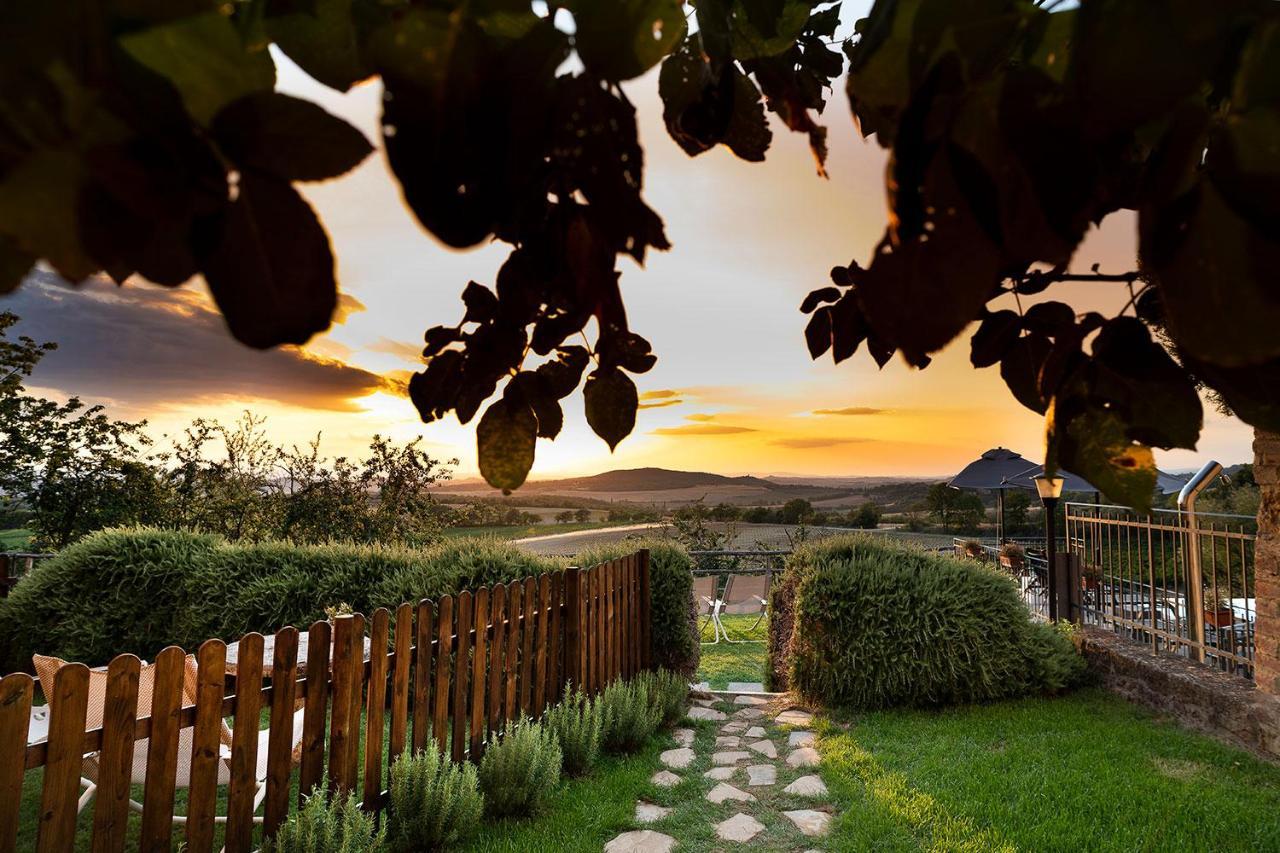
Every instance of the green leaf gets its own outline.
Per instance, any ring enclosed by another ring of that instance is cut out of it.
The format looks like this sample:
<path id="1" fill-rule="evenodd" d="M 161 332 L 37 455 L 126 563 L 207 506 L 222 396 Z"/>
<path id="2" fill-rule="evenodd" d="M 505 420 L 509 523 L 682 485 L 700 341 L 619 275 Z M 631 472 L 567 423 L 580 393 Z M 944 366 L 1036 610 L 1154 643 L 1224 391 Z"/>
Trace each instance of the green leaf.
<path id="1" fill-rule="evenodd" d="M 266 29 L 269 36 L 286 55 L 319 82 L 343 92 L 373 73 L 361 56 L 359 38 L 353 19 L 352 0 L 316 0 L 314 14 L 296 12 L 266 19 Z"/>
<path id="2" fill-rule="evenodd" d="M 338 297 L 329 238 L 309 205 L 287 182 L 255 172 L 242 173 L 236 199 L 223 214 L 199 222 L 195 236 L 196 253 L 209 287 L 234 336 L 249 347 L 266 348 L 284 344 L 301 344 L 329 327 Z"/>
<path id="3" fill-rule="evenodd" d="M 602 3 L 597 0 L 578 0 L 569 4 L 576 23 L 575 46 L 583 62 L 590 71 L 610 81 L 621 81 L 639 76 L 662 60 L 684 37 L 687 26 L 681 0 L 616 0 L 610 3 Z"/>
<path id="4" fill-rule="evenodd" d="M 738 156 L 749 161 L 762 161 L 772 139 L 758 87 L 733 64 L 723 66 L 720 78 L 715 77 L 710 64 L 698 53 L 696 39 L 691 39 L 663 63 L 659 79 L 659 92 L 664 104 L 663 118 L 669 133 L 687 154 L 695 156 L 723 142 Z"/>
<path id="5" fill-rule="evenodd" d="M 126 51 L 144 65 L 168 79 L 180 93 L 187 110 L 200 124 L 208 126 L 222 107 L 251 92 L 272 90 L 275 84 L 275 68 L 267 50 L 246 48 L 233 23 L 222 14 L 214 13 L 179 20 L 121 36 L 119 41 Z"/>
<path id="6" fill-rule="evenodd" d="M 101 268 L 88 254 L 79 240 L 78 202 L 83 176 L 83 164 L 79 156 L 71 151 L 44 149 L 29 156 L 8 172 L 0 183 L 0 235 L 8 237 L 14 247 L 27 254 L 47 260 L 68 281 L 80 281 Z"/>
<path id="7" fill-rule="evenodd" d="M 36 258 L 16 247 L 11 239 L 0 234 L 0 294 L 8 293 L 16 289 L 23 281 L 35 262 Z"/>
<path id="8" fill-rule="evenodd" d="M 586 418 L 593 431 L 608 443 L 612 451 L 633 430 L 638 406 L 638 392 L 632 380 L 619 369 L 597 369 L 589 375 L 584 390 Z"/>
<path id="9" fill-rule="evenodd" d="M 528 406 L 512 404 L 505 399 L 499 399 L 487 408 L 477 426 L 477 444 L 479 469 L 486 482 L 508 494 L 523 484 L 534 462 L 537 428 L 537 420 Z"/>
<path id="10" fill-rule="evenodd" d="M 776 55 L 793 47 L 809 19 L 814 0 L 788 0 L 784 3 L 774 3 L 750 0 L 750 6 L 746 8 L 739 7 L 733 16 L 732 49 L 734 59 L 745 60 Z M 765 22 L 762 27 L 757 21 Z"/>
<path id="11" fill-rule="evenodd" d="M 216 11 L 217 7 L 217 0 L 109 0 L 108 5 L 112 15 L 122 18 L 153 23 L 165 22 Z"/>
<path id="12" fill-rule="evenodd" d="M 1149 510 L 1156 483 L 1156 468 L 1152 449 L 1128 439 L 1123 420 L 1114 412 L 1087 404 L 1087 389 L 1078 386 L 1073 392 L 1055 399 L 1047 415 L 1048 430 L 1045 467 L 1047 471 L 1068 470 L 1074 472 L 1102 490 L 1108 499 L 1127 505 L 1142 513 Z"/>
<path id="13" fill-rule="evenodd" d="M 221 149 L 238 167 L 262 170 L 287 180 L 314 181 L 337 177 L 352 169 L 365 159 L 374 149 L 359 130 L 313 103 L 276 92 L 256 92 L 241 98 L 224 107 L 214 119 L 211 130 Z"/>

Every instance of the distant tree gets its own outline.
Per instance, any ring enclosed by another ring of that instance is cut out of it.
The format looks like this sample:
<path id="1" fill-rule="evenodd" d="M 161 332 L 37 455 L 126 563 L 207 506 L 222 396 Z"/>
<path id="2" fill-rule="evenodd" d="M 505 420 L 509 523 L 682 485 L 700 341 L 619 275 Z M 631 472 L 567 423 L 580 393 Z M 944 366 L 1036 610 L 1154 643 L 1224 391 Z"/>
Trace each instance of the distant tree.
<path id="1" fill-rule="evenodd" d="M 1030 522 L 1029 511 L 1031 507 L 1031 499 L 1028 492 L 1018 489 L 1006 490 L 1003 500 L 1005 523 L 1012 529 L 1026 528 Z"/>
<path id="2" fill-rule="evenodd" d="M 806 499 L 796 498 L 786 502 L 780 509 L 778 519 L 780 523 L 793 525 L 805 522 L 813 516 L 813 509 L 811 503 Z"/>
<path id="3" fill-rule="evenodd" d="M 742 516 L 742 511 L 740 507 L 722 502 L 713 507 L 711 511 L 710 516 L 713 520 L 721 522 L 726 522 L 739 520 Z"/>
<path id="4" fill-rule="evenodd" d="M 855 526 L 864 529 L 874 529 L 878 527 L 882 513 L 879 506 L 872 502 L 866 502 L 850 512 L 850 521 Z"/>
<path id="5" fill-rule="evenodd" d="M 776 520 L 772 511 L 766 507 L 750 507 L 742 513 L 742 521 L 749 523 L 768 523 Z"/>
<path id="6" fill-rule="evenodd" d="M 587 522 L 591 519 L 591 514 L 589 510 L 584 508 L 580 508 L 574 511 L 574 518 L 576 522 L 583 523 Z"/>
<path id="7" fill-rule="evenodd" d="M 950 529 L 960 505 L 961 492 L 950 487 L 945 483 L 937 483 L 931 486 L 926 497 L 926 503 L 929 515 L 939 522 L 944 531 Z"/>
<path id="8" fill-rule="evenodd" d="M 571 523 L 574 519 L 574 511 L 567 509 L 556 514 L 554 518 L 557 523 L 562 524 Z"/>

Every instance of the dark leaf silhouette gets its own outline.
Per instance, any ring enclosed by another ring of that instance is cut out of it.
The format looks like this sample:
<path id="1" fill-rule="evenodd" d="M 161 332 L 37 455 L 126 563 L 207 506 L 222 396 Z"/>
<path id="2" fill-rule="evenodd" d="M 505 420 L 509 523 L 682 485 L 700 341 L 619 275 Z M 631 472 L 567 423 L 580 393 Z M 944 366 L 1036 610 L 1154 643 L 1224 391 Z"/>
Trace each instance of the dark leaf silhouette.
<path id="1" fill-rule="evenodd" d="M 221 149 L 238 168 L 261 170 L 287 180 L 315 181 L 338 177 L 358 165 L 373 149 L 360 131 L 311 102 L 274 92 L 249 94 L 227 105 L 214 118 L 211 130 Z"/>
<path id="2" fill-rule="evenodd" d="M 599 369 L 589 375 L 584 388 L 584 396 L 587 420 L 594 432 L 608 443 L 611 449 L 615 449 L 618 443 L 630 433 L 634 426 L 638 400 L 637 390 L 631 379 L 619 369 Z"/>
<path id="3" fill-rule="evenodd" d="M 532 411 L 526 405 L 514 405 L 506 399 L 499 399 L 488 407 L 477 426 L 477 444 L 480 471 L 486 482 L 508 494 L 523 484 L 533 464 L 537 430 L 537 421 Z"/>

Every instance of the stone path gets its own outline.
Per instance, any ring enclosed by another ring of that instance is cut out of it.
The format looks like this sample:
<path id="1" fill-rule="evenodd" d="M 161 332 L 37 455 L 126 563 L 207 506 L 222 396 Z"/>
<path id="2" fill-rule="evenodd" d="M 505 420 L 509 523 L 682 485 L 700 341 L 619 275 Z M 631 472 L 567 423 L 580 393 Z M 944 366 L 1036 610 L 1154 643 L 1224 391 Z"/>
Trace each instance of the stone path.
<path id="1" fill-rule="evenodd" d="M 733 692 L 714 694 L 698 690 L 687 715 L 693 726 L 675 730 L 646 791 L 636 803 L 633 827 L 605 844 L 605 853 L 663 853 L 683 849 L 682 841 L 708 843 L 718 850 L 742 849 L 814 853 L 830 831 L 834 812 L 826 785 L 815 771 L 819 758 L 809 712 L 790 703 L 785 695 L 764 693 L 762 684 L 732 684 Z"/>

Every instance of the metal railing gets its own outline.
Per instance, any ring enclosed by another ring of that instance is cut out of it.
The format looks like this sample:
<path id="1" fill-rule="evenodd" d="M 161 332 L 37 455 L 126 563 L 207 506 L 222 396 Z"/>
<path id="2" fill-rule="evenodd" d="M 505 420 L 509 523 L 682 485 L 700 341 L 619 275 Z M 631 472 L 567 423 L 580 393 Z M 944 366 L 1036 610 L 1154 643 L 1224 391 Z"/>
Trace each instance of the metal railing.
<path id="1" fill-rule="evenodd" d="M 1034 615 L 1047 620 L 1049 615 L 1048 565 L 1043 549 L 1044 539 L 1022 538 L 1006 539 L 1004 544 L 1015 544 L 1021 547 L 1023 553 L 1017 557 L 1003 557 L 1002 552 L 1003 545 L 994 540 L 954 537 L 953 547 L 956 557 L 975 558 L 998 565 L 1017 580 L 1023 601 Z M 973 544 L 977 544 L 977 553 L 971 553 Z"/>
<path id="2" fill-rule="evenodd" d="M 1151 646 L 1153 652 L 1168 650 L 1250 678 L 1253 674 L 1256 608 L 1254 568 L 1255 521 L 1251 516 L 1194 512 L 1193 500 L 1189 511 L 1156 509 L 1143 517 L 1122 506 L 1076 503 L 1066 504 L 1066 548 L 1080 560 L 1080 609 L 1083 622 L 1105 627 Z"/>
<path id="3" fill-rule="evenodd" d="M 0 597 L 6 596 L 11 588 L 34 567 L 37 562 L 51 558 L 54 554 L 42 553 L 16 552 L 0 552 Z"/>

